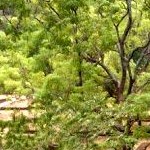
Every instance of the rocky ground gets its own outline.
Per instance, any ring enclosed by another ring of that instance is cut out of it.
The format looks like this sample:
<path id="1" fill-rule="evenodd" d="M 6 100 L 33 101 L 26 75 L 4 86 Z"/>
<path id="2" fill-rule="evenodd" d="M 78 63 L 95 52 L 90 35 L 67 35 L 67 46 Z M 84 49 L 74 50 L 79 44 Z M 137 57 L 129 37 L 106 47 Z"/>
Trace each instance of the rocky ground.
<path id="1" fill-rule="evenodd" d="M 23 115 L 30 119 L 37 117 L 37 113 L 33 111 L 30 111 L 29 109 L 33 101 L 33 98 L 27 98 L 26 96 L 8 95 L 0 95 L 0 121 L 8 121 L 12 120 L 14 116 Z M 150 140 L 146 140 L 142 139 L 135 145 L 133 150 L 150 150 Z M 98 141 L 97 141 L 98 143 L 107 140 L 107 137 L 99 137 Z M 31 124 L 29 124 L 29 128 L 31 132 L 36 130 L 34 126 Z M 144 122 L 145 124 L 150 125 L 150 122 Z M 3 131 L 8 132 L 9 129 L 6 129 Z"/>
<path id="2" fill-rule="evenodd" d="M 33 100 L 31 99 L 29 99 L 25 96 L 9 95 L 0 95 L 0 120 L 5 121 L 12 120 L 12 117 L 15 115 L 21 114 L 26 116 L 26 117 L 30 118 L 34 117 L 34 114 L 28 111 L 28 109 L 30 106 Z M 19 111 L 16 111 L 17 110 Z"/>

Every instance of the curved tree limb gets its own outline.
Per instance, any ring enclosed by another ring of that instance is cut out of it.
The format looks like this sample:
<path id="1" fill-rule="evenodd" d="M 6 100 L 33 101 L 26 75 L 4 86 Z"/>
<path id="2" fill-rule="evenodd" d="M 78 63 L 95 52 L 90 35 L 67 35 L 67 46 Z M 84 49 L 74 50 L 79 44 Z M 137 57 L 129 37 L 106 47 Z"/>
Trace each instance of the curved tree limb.
<path id="1" fill-rule="evenodd" d="M 99 60 L 94 57 L 89 55 L 90 54 L 85 54 L 87 55 L 83 55 L 83 57 L 87 62 L 94 63 L 98 65 L 100 65 L 110 78 L 113 82 L 116 87 L 118 87 L 118 81 L 116 77 L 115 76 L 105 64 Z"/>

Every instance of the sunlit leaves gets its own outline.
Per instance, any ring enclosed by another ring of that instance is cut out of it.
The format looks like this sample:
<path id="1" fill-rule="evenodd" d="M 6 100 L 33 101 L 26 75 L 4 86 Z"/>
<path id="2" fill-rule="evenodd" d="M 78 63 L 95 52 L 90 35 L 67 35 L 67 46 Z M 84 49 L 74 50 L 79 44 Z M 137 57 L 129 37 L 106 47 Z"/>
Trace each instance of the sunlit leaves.
<path id="1" fill-rule="evenodd" d="M 7 16 L 1 17 L 2 26 L 0 33 L 0 51 L 1 49 L 0 63 L 1 67 L 0 78 L 1 93 L 13 93 L 29 95 L 36 95 L 35 106 L 37 111 L 43 112 L 39 118 L 35 119 L 33 123 L 38 127 L 36 134 L 30 139 L 24 136 L 24 126 L 20 127 L 21 123 L 25 124 L 24 119 L 16 120 L 7 137 L 8 142 L 6 147 L 10 149 L 16 149 L 24 147 L 24 149 L 47 149 L 50 143 L 56 143 L 61 150 L 70 149 L 103 149 L 116 148 L 121 149 L 124 144 L 131 147 L 140 134 L 144 137 L 147 133 L 147 129 L 140 128 L 133 130 L 133 135 L 126 135 L 125 131 L 129 117 L 134 120 L 137 116 L 144 117 L 148 117 L 149 101 L 149 86 L 148 84 L 150 76 L 148 72 L 149 68 L 139 75 L 133 89 L 134 94 L 127 98 L 126 102 L 118 104 L 115 103 L 115 96 L 110 97 L 110 92 L 105 88 L 108 88 L 114 92 L 115 87 L 112 80 L 108 75 L 109 69 L 115 77 L 119 86 L 121 75 L 120 50 L 118 47 L 118 37 L 122 35 L 126 26 L 127 20 L 127 15 L 121 21 L 122 17 L 127 13 L 125 0 L 56 0 L 51 1 L 35 0 L 25 1 L 21 0 L 13 1 L 8 0 L 0 2 L 0 7 L 5 10 Z M 125 52 L 125 61 L 128 62 L 128 57 L 133 49 L 144 44 L 147 39 L 149 30 L 148 5 L 145 5 L 142 0 L 132 1 L 132 13 L 134 21 L 130 32 L 124 46 Z M 134 57 L 130 62 L 131 72 L 133 74 L 137 62 Z M 97 63 L 86 62 L 85 56 L 91 56 L 94 60 L 98 60 Z M 129 74 L 127 71 L 127 80 L 124 92 L 126 95 L 129 79 Z M 107 135 L 102 144 L 99 141 L 99 135 Z M 115 128 L 117 125 L 121 125 L 121 131 Z M 102 65 L 106 65 L 107 70 L 102 69 Z M 118 24 L 118 36 L 115 28 Z M 80 78 L 82 78 L 82 84 L 78 84 Z M 141 53 L 136 53 L 136 57 L 139 57 Z"/>

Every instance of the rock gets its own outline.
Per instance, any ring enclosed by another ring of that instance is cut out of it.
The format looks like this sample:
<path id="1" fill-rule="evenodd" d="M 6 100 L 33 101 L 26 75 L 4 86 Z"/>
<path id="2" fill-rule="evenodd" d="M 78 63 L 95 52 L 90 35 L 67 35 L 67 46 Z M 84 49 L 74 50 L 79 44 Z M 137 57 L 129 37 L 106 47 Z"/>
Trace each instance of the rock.
<path id="1" fill-rule="evenodd" d="M 6 101 L 7 97 L 7 95 L 0 95 L 0 103 L 2 103 L 2 102 Z"/>
<path id="2" fill-rule="evenodd" d="M 133 150 L 150 150 L 150 140 L 141 140 L 135 145 Z"/>

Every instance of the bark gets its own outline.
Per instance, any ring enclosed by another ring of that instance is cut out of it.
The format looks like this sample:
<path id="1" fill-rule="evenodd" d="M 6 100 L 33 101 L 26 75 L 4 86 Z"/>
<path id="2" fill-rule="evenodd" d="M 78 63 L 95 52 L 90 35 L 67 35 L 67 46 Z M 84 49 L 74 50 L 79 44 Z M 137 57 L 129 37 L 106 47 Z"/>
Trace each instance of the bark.
<path id="1" fill-rule="evenodd" d="M 129 81 L 129 85 L 128 89 L 127 96 L 132 93 L 132 90 L 138 74 L 139 72 L 138 70 L 140 65 L 142 62 L 145 56 L 145 54 L 146 56 L 148 52 L 146 51 L 149 51 L 150 41 L 150 37 L 148 41 L 144 46 L 138 47 L 132 51 L 130 55 L 129 56 L 128 60 L 128 64 L 127 68 L 128 66 Z M 131 60 L 134 56 L 134 55 L 137 51 L 141 51 L 141 55 L 137 61 L 137 63 L 134 71 L 133 74 L 132 74 L 130 66 L 130 62 Z M 146 64 L 143 69 L 144 69 L 143 71 L 148 67 L 149 63 L 149 58 Z"/>
<path id="2" fill-rule="evenodd" d="M 130 31 L 132 27 L 132 19 L 131 4 L 131 0 L 126 0 L 127 10 L 128 21 L 122 36 L 121 35 L 121 39 L 119 35 L 118 44 L 119 42 L 119 50 L 121 65 L 122 71 L 122 75 L 120 83 L 118 87 L 118 89 L 117 102 L 119 103 L 124 100 L 124 91 L 127 75 L 127 68 L 128 64 L 126 60 L 125 49 L 125 42 Z"/>
<path id="3" fill-rule="evenodd" d="M 133 78 L 131 70 L 130 65 L 129 63 L 127 67 L 128 67 L 129 80 L 129 84 L 128 87 L 127 96 L 131 94 L 132 93 L 132 89 L 135 82 L 135 78 L 134 80 Z"/>

